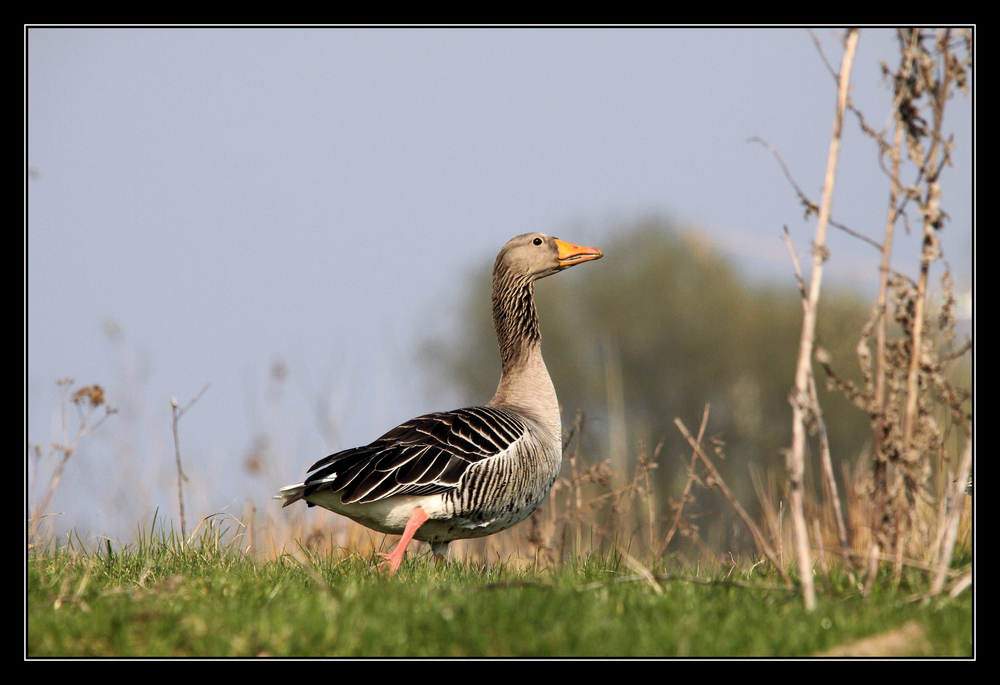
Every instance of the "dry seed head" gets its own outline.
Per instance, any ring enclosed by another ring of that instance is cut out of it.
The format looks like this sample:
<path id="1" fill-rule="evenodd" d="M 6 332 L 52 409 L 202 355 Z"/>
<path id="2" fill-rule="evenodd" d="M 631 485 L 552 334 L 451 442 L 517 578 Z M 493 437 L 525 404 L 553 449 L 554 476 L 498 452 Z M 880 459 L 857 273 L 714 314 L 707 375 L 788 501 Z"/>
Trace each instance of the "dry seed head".
<path id="1" fill-rule="evenodd" d="M 74 403 L 79 404 L 86 401 L 93 407 L 101 406 L 104 402 L 104 395 L 103 390 L 99 385 L 95 385 L 83 387 L 73 393 L 71 398 Z"/>

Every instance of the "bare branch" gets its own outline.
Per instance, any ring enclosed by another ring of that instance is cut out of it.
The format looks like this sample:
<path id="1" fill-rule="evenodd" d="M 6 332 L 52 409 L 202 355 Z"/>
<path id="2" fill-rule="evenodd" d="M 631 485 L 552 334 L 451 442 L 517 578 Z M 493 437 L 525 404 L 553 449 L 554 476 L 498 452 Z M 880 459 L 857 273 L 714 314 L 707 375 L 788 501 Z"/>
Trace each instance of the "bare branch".
<path id="1" fill-rule="evenodd" d="M 770 151 L 781 167 L 783 172 L 795 191 L 801 202 L 806 208 L 806 216 L 818 214 L 819 207 L 807 197 L 795 181 L 777 150 L 763 139 L 755 136 L 750 138 L 746 142 L 755 142 L 760 144 Z M 872 239 L 844 225 L 829 219 L 828 224 L 850 235 L 869 244 L 880 251 L 882 246 Z"/>
<path id="2" fill-rule="evenodd" d="M 183 471 L 182 467 L 179 443 L 179 437 L 178 424 L 180 419 L 204 394 L 208 389 L 211 384 L 206 384 L 196 396 L 190 400 L 188 404 L 183 408 L 179 408 L 176 398 L 172 398 L 171 402 L 173 415 L 172 426 L 175 449 L 175 455 L 178 478 L 178 494 L 182 544 L 186 544 L 186 528 L 185 513 L 183 499 L 183 483 L 187 478 Z"/>
<path id="3" fill-rule="evenodd" d="M 747 143 L 755 142 L 761 145 L 772 153 L 782 170 L 786 178 L 792 186 L 801 202 L 806 208 L 806 216 L 818 214 L 819 208 L 815 203 L 810 200 L 798 185 L 777 150 L 766 141 L 759 137 L 755 136 L 747 139 Z"/>
<path id="4" fill-rule="evenodd" d="M 815 415 L 809 392 L 812 369 L 811 363 L 815 337 L 816 317 L 821 286 L 823 265 L 827 255 L 825 239 L 832 201 L 851 71 L 858 41 L 858 30 L 848 30 L 839 76 L 836 111 L 821 202 L 819 207 L 815 239 L 813 245 L 813 265 L 807 298 L 804 302 L 804 313 L 794 390 L 791 400 L 793 411 L 793 442 L 787 458 L 796 554 L 798 558 L 803 593 L 806 609 L 810 611 L 815 608 L 815 592 L 813 587 L 808 535 L 804 513 L 803 488 L 807 416 Z"/>
<path id="5" fill-rule="evenodd" d="M 709 457 L 705 453 L 701 447 L 690 434 L 686 427 L 679 418 L 675 418 L 674 422 L 683 436 L 706 467 L 714 480 L 734 510 L 749 530 L 760 550 L 765 554 L 788 585 L 793 584 L 782 567 L 779 559 L 761 531 L 747 513 L 729 488 Z"/>

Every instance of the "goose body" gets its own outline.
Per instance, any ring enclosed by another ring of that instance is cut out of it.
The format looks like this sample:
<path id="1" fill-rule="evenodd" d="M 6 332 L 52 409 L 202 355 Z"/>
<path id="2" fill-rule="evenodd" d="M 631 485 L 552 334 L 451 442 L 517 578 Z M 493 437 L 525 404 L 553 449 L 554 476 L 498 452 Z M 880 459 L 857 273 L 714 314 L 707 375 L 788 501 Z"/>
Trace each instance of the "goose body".
<path id="1" fill-rule="evenodd" d="M 493 315 L 502 361 L 501 379 L 493 399 L 486 405 L 424 415 L 397 426 L 368 445 L 337 452 L 313 464 L 304 482 L 282 488 L 277 496 L 286 506 L 300 500 L 345 516 L 376 531 L 403 536 L 393 553 L 384 555 L 391 573 L 398 569 L 409 541 L 414 538 L 430 543 L 435 555 L 444 556 L 451 540 L 488 536 L 522 522 L 538 507 L 550 490 L 561 467 L 561 423 L 557 396 L 541 355 L 539 327 L 533 299 L 533 282 L 582 262 L 601 258 L 600 249 L 576 246 L 538 232 L 513 237 L 500 251 L 493 272 Z"/>

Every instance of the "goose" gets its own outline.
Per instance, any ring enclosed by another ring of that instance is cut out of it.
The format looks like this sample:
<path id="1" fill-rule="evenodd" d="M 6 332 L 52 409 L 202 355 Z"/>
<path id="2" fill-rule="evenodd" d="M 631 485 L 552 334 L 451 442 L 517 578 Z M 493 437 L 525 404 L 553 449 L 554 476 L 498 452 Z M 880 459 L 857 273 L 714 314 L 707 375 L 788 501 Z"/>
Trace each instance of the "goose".
<path id="1" fill-rule="evenodd" d="M 554 484 L 561 466 L 561 419 L 557 396 L 541 354 L 539 325 L 533 298 L 535 281 L 581 263 L 601 258 L 604 254 L 597 248 L 578 246 L 541 233 L 526 233 L 509 240 L 498 254 L 493 271 L 493 317 L 501 359 L 501 377 L 494 397 L 485 405 L 423 415 L 397 426 L 369 444 L 338 452 L 313 463 L 304 482 L 282 488 L 274 498 L 283 500 L 283 508 L 303 499 L 309 507 L 320 506 L 379 532 L 402 536 L 392 553 L 379 553 L 384 560 L 378 567 L 395 575 L 412 538 L 429 543 L 434 557 L 444 560 L 450 541 L 492 535 L 522 522 L 539 506 Z"/>

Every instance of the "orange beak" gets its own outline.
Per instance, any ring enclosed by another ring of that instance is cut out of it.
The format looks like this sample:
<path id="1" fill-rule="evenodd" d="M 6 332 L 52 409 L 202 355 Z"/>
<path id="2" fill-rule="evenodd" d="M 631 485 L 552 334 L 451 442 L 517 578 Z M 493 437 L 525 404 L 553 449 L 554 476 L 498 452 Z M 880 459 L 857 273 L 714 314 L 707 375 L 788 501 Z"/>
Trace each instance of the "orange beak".
<path id="1" fill-rule="evenodd" d="M 603 254 L 598 248 L 580 246 L 556 239 L 556 244 L 558 248 L 558 260 L 561 267 L 568 267 L 576 264 L 601 258 Z"/>

